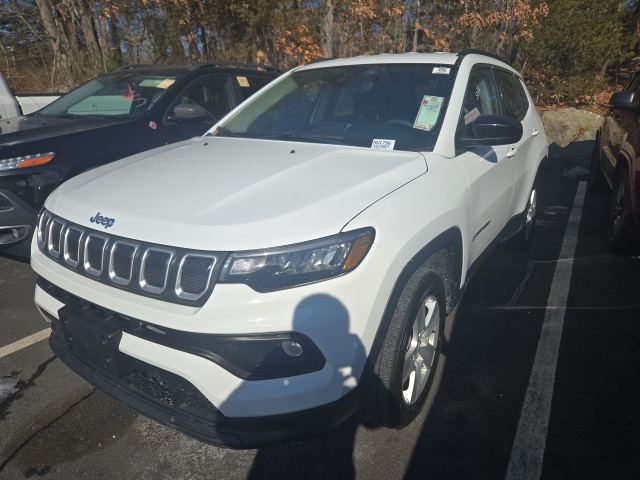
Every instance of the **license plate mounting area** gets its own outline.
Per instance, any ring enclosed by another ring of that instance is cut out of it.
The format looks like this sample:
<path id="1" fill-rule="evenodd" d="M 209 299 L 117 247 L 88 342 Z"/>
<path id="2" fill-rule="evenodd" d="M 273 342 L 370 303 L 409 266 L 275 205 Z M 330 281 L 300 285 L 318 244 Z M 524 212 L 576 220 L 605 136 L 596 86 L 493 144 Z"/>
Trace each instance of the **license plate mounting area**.
<path id="1" fill-rule="evenodd" d="M 105 321 L 101 320 L 72 307 L 64 307 L 59 312 L 60 323 L 68 346 L 75 355 L 98 370 L 119 377 L 122 373 L 119 364 L 120 353 L 118 347 L 123 331 Z"/>

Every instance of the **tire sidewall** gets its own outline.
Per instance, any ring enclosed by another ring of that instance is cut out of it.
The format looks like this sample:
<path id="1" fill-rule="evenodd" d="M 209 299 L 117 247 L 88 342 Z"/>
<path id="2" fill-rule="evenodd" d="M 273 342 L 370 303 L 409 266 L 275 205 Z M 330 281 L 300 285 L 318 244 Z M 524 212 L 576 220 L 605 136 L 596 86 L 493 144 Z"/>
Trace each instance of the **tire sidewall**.
<path id="1" fill-rule="evenodd" d="M 598 135 L 595 140 L 591 158 L 589 176 L 587 182 L 588 190 L 595 193 L 600 193 L 605 191 L 605 183 L 604 175 L 601 169 L 600 162 L 600 136 Z"/>
<path id="2" fill-rule="evenodd" d="M 607 210 L 606 227 L 606 243 L 608 248 L 615 252 L 625 252 L 631 248 L 631 242 L 630 238 L 631 230 L 629 223 L 631 213 L 628 169 L 624 168 L 618 172 L 615 178 Z M 624 185 L 624 195 L 621 201 L 622 210 L 617 228 L 613 228 L 613 223 L 616 217 L 614 211 L 617 200 L 616 200 L 621 183 Z"/>
<path id="3" fill-rule="evenodd" d="M 400 332 L 391 339 L 388 335 L 383 349 L 392 349 L 395 358 L 393 368 L 388 377 L 389 382 L 387 386 L 395 412 L 391 412 L 392 426 L 396 428 L 400 428 L 408 424 L 417 416 L 425 402 L 431 388 L 439 360 L 443 341 L 444 327 L 444 317 L 446 308 L 444 290 L 441 280 L 434 272 L 430 272 L 417 279 L 411 279 L 406 286 L 399 300 L 399 307 L 394 314 L 390 330 Z M 409 405 L 404 401 L 402 388 L 403 384 L 402 380 L 405 352 L 405 340 L 412 330 L 415 317 L 423 302 L 429 296 L 435 296 L 438 302 L 439 312 L 439 319 L 438 340 L 435 358 L 425 386 L 419 397 L 413 404 Z M 400 306 L 404 304 L 410 305 L 409 309 Z"/>

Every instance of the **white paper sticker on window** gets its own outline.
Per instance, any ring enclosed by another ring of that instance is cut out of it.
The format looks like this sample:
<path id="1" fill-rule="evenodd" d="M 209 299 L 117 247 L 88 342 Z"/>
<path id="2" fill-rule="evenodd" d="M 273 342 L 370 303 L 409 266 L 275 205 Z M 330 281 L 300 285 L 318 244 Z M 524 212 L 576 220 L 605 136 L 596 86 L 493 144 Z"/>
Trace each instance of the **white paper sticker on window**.
<path id="1" fill-rule="evenodd" d="M 243 76 L 240 76 L 236 77 L 240 87 L 248 87 L 250 86 L 249 82 L 247 78 Z"/>
<path id="2" fill-rule="evenodd" d="M 480 115 L 479 109 L 475 108 L 472 110 L 464 116 L 464 121 L 465 125 L 467 125 L 471 123 L 477 119 Z"/>
<path id="3" fill-rule="evenodd" d="M 435 74 L 447 74 L 447 76 L 450 72 L 450 68 L 446 67 L 434 67 L 432 73 Z"/>
<path id="4" fill-rule="evenodd" d="M 389 150 L 394 150 L 395 140 L 378 139 L 374 139 L 371 146 L 372 149 Z"/>
<path id="5" fill-rule="evenodd" d="M 141 87 L 153 87 L 162 89 L 166 89 L 174 83 L 175 83 L 175 79 L 146 79 L 141 81 L 139 85 Z"/>
<path id="6" fill-rule="evenodd" d="M 422 100 L 421 105 L 413 125 L 413 128 L 429 131 L 437 121 L 444 99 L 444 97 L 431 96 L 425 95 Z"/>

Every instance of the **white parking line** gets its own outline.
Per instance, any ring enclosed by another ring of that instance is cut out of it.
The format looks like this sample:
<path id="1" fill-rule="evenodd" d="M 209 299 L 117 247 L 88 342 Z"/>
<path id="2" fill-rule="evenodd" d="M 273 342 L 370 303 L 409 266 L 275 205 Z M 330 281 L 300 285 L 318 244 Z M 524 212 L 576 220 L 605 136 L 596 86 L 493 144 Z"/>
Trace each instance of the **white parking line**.
<path id="1" fill-rule="evenodd" d="M 24 338 L 4 347 L 0 347 L 0 359 L 8 355 L 45 339 L 49 337 L 51 331 L 50 327 Z"/>
<path id="2" fill-rule="evenodd" d="M 572 211 L 570 215 L 557 265 L 555 270 L 547 305 L 558 307 L 547 309 L 544 319 L 528 387 L 526 393 L 506 475 L 507 480 L 540 480 L 548 428 L 558 355 L 563 328 L 568 294 L 570 285 L 573 260 L 587 183 L 583 181 L 579 183 Z"/>

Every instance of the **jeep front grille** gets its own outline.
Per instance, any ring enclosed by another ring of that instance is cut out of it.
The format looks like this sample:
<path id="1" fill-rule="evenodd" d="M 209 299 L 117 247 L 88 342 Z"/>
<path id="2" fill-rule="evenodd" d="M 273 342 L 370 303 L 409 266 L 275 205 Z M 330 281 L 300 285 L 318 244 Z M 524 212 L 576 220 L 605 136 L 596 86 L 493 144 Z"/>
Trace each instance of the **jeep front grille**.
<path id="1" fill-rule="evenodd" d="M 137 294 L 183 305 L 202 306 L 213 289 L 218 272 L 225 254 L 220 252 L 197 251 L 133 240 L 101 232 L 74 224 L 43 210 L 38 218 L 36 238 L 38 246 L 43 253 L 63 266 L 80 274 L 105 284 Z"/>

